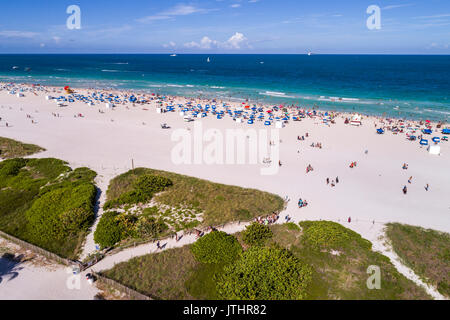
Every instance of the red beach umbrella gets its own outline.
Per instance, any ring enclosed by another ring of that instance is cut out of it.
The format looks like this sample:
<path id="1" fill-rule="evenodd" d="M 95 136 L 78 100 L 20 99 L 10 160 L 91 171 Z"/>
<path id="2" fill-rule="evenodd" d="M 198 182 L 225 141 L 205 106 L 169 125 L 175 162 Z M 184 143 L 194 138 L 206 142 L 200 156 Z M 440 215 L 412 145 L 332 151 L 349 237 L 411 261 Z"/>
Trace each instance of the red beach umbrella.
<path id="1" fill-rule="evenodd" d="M 69 88 L 69 86 L 65 86 L 64 89 L 64 90 L 68 90 Z"/>

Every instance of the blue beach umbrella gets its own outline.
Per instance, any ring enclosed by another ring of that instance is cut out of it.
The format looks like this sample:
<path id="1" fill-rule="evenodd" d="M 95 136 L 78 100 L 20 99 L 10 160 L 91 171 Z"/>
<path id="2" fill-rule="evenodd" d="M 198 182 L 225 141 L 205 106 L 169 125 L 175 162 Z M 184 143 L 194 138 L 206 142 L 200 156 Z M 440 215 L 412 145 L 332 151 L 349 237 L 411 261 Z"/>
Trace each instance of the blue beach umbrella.
<path id="1" fill-rule="evenodd" d="M 438 143 L 440 142 L 440 138 L 438 137 L 433 137 L 432 140 L 433 142 Z"/>
<path id="2" fill-rule="evenodd" d="M 428 140 L 424 139 L 421 139 L 420 144 L 421 145 L 425 146 L 428 145 Z"/>

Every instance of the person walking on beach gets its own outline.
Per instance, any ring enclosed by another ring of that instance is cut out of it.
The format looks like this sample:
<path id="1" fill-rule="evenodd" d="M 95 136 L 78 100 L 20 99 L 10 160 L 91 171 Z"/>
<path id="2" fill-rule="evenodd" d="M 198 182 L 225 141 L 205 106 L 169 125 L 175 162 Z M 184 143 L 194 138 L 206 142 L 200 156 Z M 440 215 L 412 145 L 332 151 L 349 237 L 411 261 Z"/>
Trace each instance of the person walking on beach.
<path id="1" fill-rule="evenodd" d="M 408 180 L 408 183 L 411 184 L 412 179 L 412 175 Z"/>
<path id="2" fill-rule="evenodd" d="M 160 242 L 161 241 L 157 241 L 157 249 L 161 249 Z"/>
<path id="3" fill-rule="evenodd" d="M 405 196 L 407 193 L 407 189 L 406 184 L 403 188 L 403 192 Z"/>
<path id="4" fill-rule="evenodd" d="M 427 192 L 429 188 L 429 184 L 426 184 L 425 189 Z"/>
<path id="5" fill-rule="evenodd" d="M 339 178 L 337 176 L 335 180 L 337 185 L 338 182 L 339 184 Z"/>
<path id="6" fill-rule="evenodd" d="M 326 180 L 327 185 L 328 185 L 330 181 L 328 177 Z"/>
<path id="7" fill-rule="evenodd" d="M 351 217 L 348 217 L 348 223 L 351 223 Z"/>

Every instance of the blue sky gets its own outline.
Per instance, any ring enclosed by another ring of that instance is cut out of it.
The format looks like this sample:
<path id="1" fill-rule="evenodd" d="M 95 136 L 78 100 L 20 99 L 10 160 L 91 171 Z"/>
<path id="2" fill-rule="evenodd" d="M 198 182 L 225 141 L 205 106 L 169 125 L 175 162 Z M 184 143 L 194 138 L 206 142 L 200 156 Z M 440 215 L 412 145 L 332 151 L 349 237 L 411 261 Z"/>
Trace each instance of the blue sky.
<path id="1" fill-rule="evenodd" d="M 192 1 L 174 0 L 68 0 L 15 0 L 2 2 L 0 14 L 0 53 L 217 53 L 304 53 L 308 50 L 319 53 L 440 54 L 450 54 L 450 0 L 307 0 L 196 0 Z M 369 30 L 365 24 L 369 15 L 365 11 L 370 4 L 381 7 L 381 30 Z M 81 30 L 69 30 L 65 24 L 69 15 L 65 12 L 69 5 L 78 5 L 81 10 Z"/>

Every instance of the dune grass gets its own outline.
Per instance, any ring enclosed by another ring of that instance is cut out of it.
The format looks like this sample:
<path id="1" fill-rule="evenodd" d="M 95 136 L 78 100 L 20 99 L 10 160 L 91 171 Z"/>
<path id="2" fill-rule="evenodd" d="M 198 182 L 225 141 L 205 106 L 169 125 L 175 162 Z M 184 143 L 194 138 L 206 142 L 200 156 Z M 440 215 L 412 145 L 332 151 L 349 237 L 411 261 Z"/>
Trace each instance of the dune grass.
<path id="1" fill-rule="evenodd" d="M 296 257 L 313 268 L 313 277 L 312 282 L 307 289 L 307 300 L 388 300 L 411 299 L 431 299 L 424 290 L 400 274 L 390 262 L 388 258 L 371 250 L 371 243 L 363 239 L 356 233 L 339 225 L 332 225 L 336 235 L 343 235 L 339 241 L 334 242 L 332 247 L 327 248 L 325 244 L 318 247 L 305 237 L 305 229 L 313 227 L 313 234 L 317 234 L 317 230 L 322 228 L 321 222 L 308 222 L 301 227 L 295 224 L 274 225 L 270 227 L 273 233 L 272 239 L 266 242 L 265 247 L 280 247 L 288 249 Z M 103 272 L 106 276 L 147 295 L 160 299 L 218 299 L 214 275 L 220 274 L 223 270 L 223 265 L 203 264 L 196 261 L 189 245 L 157 253 L 135 258 L 117 265 L 113 269 Z M 366 269 L 371 265 L 378 265 L 381 270 L 381 289 L 368 289 L 366 283 L 369 276 Z M 235 235 L 245 249 L 249 248 L 242 242 L 242 232 Z"/>
<path id="2" fill-rule="evenodd" d="M 23 157 L 31 155 L 46 150 L 38 146 L 31 144 L 27 144 L 8 138 L 0 137 L 0 158 L 6 159 Z"/>
<path id="3" fill-rule="evenodd" d="M 398 272 L 388 258 L 379 253 L 372 250 L 370 242 L 364 239 L 358 234 L 336 223 L 328 222 L 336 232 L 333 243 L 328 247 L 329 240 L 318 248 L 316 238 L 307 233 L 307 229 L 313 228 L 313 235 L 317 234 L 325 221 L 306 221 L 301 224 L 301 230 L 288 225 L 275 225 L 271 227 L 274 234 L 273 241 L 281 246 L 289 249 L 293 254 L 314 268 L 312 285 L 308 289 L 308 299 L 375 300 L 431 299 L 426 292 Z M 379 266 L 381 273 L 381 289 L 368 289 L 366 283 L 369 276 L 366 269 L 372 265 Z M 323 228 L 327 233 L 327 238 L 330 228 Z"/>
<path id="4" fill-rule="evenodd" d="M 135 181 L 141 176 L 146 175 L 154 175 L 164 177 L 169 179 L 174 183 L 167 190 L 154 196 L 153 200 L 159 203 L 176 208 L 183 206 L 191 208 L 197 211 L 203 212 L 203 225 L 218 225 L 233 221 L 241 221 L 250 220 L 255 217 L 271 214 L 272 212 L 279 211 L 283 208 L 283 199 L 276 195 L 262 191 L 215 183 L 205 180 L 169 172 L 143 168 L 137 168 L 114 178 L 110 183 L 107 193 L 107 202 L 105 206 L 117 199 L 122 195 L 133 190 Z"/>
<path id="5" fill-rule="evenodd" d="M 96 191 L 93 182 L 96 173 L 86 168 L 79 168 L 73 171 L 64 161 L 52 158 L 44 159 L 26 159 L 16 158 L 0 162 L 0 230 L 11 235 L 55 253 L 65 258 L 76 259 L 83 243 L 88 227 L 94 218 L 93 205 Z"/>
<path id="6" fill-rule="evenodd" d="M 143 256 L 134 258 L 128 261 L 117 264 L 114 268 L 103 273 L 107 277 L 119 282 L 137 291 L 156 299 L 169 299 L 181 300 L 194 298 L 185 287 L 185 283 L 191 272 L 197 268 L 199 264 L 195 259 L 188 246 L 167 250 L 160 253 Z"/>
<path id="7" fill-rule="evenodd" d="M 429 229 L 396 223 L 391 223 L 387 225 L 386 234 L 390 241 L 394 250 L 404 263 L 408 266 L 427 283 L 433 285 L 440 293 L 448 298 L 450 297 L 450 234 Z"/>

